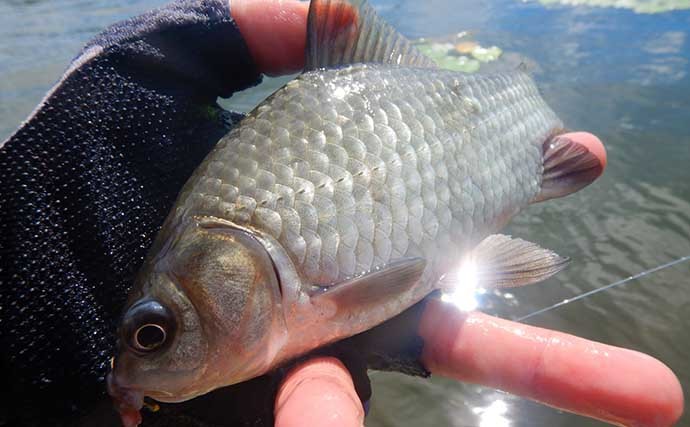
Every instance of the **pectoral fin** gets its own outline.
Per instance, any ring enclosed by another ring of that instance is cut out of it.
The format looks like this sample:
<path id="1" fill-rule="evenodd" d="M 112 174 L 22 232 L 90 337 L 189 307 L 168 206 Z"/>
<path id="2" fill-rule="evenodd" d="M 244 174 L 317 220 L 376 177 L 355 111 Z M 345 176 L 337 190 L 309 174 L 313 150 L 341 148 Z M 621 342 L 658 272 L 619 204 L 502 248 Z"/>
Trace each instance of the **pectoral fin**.
<path id="1" fill-rule="evenodd" d="M 426 261 L 421 258 L 405 258 L 393 262 L 384 267 L 352 279 L 326 287 L 315 287 L 311 294 L 312 303 L 332 305 L 340 312 L 353 308 L 384 303 L 398 296 L 412 287 L 419 281 L 426 266 Z"/>
<path id="2" fill-rule="evenodd" d="M 550 250 L 542 248 L 535 244 L 521 239 L 499 234 L 488 236 L 472 252 L 466 261 L 472 264 L 472 272 L 477 282 L 476 287 L 494 288 L 517 287 L 542 281 L 564 269 L 570 259 L 562 257 Z M 448 288 L 459 281 L 466 280 L 466 275 L 462 267 L 457 271 L 447 274 L 441 281 L 440 288 Z"/>

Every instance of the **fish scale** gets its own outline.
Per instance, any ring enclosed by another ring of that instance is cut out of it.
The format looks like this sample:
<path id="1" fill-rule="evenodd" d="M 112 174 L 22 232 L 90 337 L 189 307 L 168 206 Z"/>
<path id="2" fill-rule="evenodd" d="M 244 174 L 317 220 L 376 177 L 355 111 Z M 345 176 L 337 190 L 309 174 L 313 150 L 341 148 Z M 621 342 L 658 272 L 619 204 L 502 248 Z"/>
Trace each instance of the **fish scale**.
<path id="1" fill-rule="evenodd" d="M 403 257 L 422 256 L 430 260 L 430 274 L 435 275 L 465 249 L 475 245 L 531 201 L 539 193 L 542 169 L 542 144 L 562 124 L 540 96 L 531 78 L 520 72 L 497 76 L 465 75 L 439 70 L 420 70 L 383 65 L 356 65 L 339 69 L 305 73 L 269 98 L 220 142 L 184 188 L 170 223 L 186 215 L 208 215 L 255 227 L 273 236 L 284 246 L 305 281 L 312 284 L 332 284 Z"/>

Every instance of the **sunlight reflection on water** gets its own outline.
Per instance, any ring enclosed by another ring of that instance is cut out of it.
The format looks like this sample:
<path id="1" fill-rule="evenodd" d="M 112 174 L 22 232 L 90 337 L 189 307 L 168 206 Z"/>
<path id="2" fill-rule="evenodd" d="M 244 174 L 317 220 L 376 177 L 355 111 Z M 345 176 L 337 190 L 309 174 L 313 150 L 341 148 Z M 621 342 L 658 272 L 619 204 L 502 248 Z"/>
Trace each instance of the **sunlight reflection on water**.
<path id="1" fill-rule="evenodd" d="M 473 412 L 479 416 L 479 427 L 508 427 L 512 424 L 506 416 L 509 412 L 509 406 L 503 399 L 498 399 L 491 402 L 487 407 L 478 407 L 473 409 Z"/>

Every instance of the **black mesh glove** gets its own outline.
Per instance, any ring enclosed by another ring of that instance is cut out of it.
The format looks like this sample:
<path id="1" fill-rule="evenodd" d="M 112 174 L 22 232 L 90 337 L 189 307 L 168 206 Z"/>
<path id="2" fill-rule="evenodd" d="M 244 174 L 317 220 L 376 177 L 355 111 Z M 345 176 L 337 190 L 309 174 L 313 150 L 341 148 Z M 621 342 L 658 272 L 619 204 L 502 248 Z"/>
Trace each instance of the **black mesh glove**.
<path id="1" fill-rule="evenodd" d="M 238 115 L 220 109 L 215 100 L 260 82 L 260 76 L 230 15 L 226 0 L 182 1 L 112 26 L 88 44 L 35 112 L 0 148 L 0 341 L 4 382 L 0 424 L 17 425 L 117 425 L 118 419 L 105 392 L 104 380 L 114 348 L 116 327 L 127 292 L 153 238 L 184 182 Z M 230 387 L 181 405 L 165 405 L 157 414 L 144 414 L 148 425 L 272 425 L 273 398 L 281 372 L 236 386 Z M 390 322 L 374 331 L 319 351 L 341 357 L 352 372 L 363 401 L 370 395 L 365 366 L 422 374 L 426 372 L 415 362 L 422 345 L 414 335 L 420 307 L 409 311 L 407 321 Z"/>

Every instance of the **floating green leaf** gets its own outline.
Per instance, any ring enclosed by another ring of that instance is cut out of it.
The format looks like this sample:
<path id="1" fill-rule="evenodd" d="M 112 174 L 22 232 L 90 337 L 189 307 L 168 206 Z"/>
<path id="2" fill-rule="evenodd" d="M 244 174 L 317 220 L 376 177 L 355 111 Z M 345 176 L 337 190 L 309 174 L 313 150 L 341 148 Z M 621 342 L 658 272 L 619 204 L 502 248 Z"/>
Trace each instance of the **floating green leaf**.
<path id="1" fill-rule="evenodd" d="M 488 48 L 484 48 L 479 46 L 472 50 L 471 55 L 478 60 L 482 62 L 490 62 L 495 60 L 499 58 L 502 53 L 501 49 L 495 46 Z"/>
<path id="2" fill-rule="evenodd" d="M 474 73 L 480 69 L 480 62 L 474 59 L 464 56 L 448 56 L 436 61 L 439 67 L 450 70 L 463 72 L 468 73 Z"/>
<path id="3" fill-rule="evenodd" d="M 436 62 L 441 68 L 468 73 L 473 73 L 479 70 L 482 63 L 494 61 L 502 54 L 502 50 L 495 46 L 488 48 L 484 48 L 475 42 L 466 42 L 463 51 L 469 51 L 469 55 L 460 53 L 456 44 L 444 42 L 434 42 L 425 40 L 421 40 L 416 43 L 416 47 L 423 53 Z"/>

